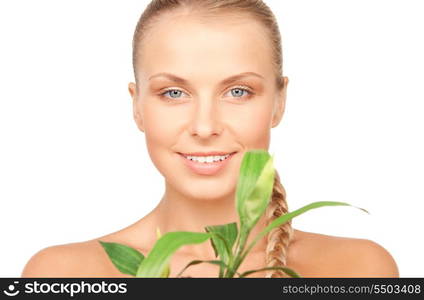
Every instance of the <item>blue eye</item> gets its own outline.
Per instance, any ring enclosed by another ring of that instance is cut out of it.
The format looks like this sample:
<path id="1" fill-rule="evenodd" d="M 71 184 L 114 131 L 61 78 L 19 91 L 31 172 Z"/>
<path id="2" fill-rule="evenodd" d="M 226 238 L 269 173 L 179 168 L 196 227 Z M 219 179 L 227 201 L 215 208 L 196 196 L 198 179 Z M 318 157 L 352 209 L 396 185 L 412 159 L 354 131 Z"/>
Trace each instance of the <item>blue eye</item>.
<path id="1" fill-rule="evenodd" d="M 241 96 L 243 95 L 243 91 L 244 92 L 248 93 L 249 96 L 251 93 L 250 91 L 244 88 L 240 88 L 238 87 L 236 88 L 231 89 L 231 91 L 232 95 L 236 97 L 237 98 L 241 98 Z M 232 91 L 237 91 L 237 93 L 236 93 Z"/>
<path id="2" fill-rule="evenodd" d="M 182 91 L 175 89 L 172 89 L 168 90 L 161 94 L 161 96 L 163 96 L 167 94 L 168 93 L 170 93 L 171 98 L 178 98 L 178 95 L 181 95 Z"/>

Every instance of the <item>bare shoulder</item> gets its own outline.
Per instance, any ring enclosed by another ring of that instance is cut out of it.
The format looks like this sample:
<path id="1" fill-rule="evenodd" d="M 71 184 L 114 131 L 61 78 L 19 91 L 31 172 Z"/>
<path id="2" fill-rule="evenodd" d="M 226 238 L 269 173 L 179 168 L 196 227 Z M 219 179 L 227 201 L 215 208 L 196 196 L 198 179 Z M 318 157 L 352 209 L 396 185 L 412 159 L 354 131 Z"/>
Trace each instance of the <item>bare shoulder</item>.
<path id="1" fill-rule="evenodd" d="M 73 262 L 73 255 L 76 255 L 75 249 L 79 249 L 73 244 L 69 244 L 67 245 L 60 245 L 50 246 L 40 250 L 33 255 L 26 264 L 22 272 L 21 277 L 68 277 L 67 275 L 73 271 L 69 269 L 74 267 Z"/>
<path id="2" fill-rule="evenodd" d="M 399 272 L 397 264 L 391 254 L 382 245 L 370 240 L 364 239 L 334 236 L 295 230 L 297 237 L 293 245 L 293 264 L 300 268 L 300 275 L 304 277 L 399 277 Z"/>
<path id="3" fill-rule="evenodd" d="M 156 233 L 145 223 L 150 219 L 144 218 L 137 223 L 138 226 L 130 226 L 121 230 L 96 238 L 86 241 L 72 243 L 52 246 L 42 249 L 33 255 L 26 264 L 22 272 L 21 277 L 121 277 L 131 277 L 130 275 L 121 273 L 115 266 L 110 259 L 100 242 L 113 242 L 123 244 L 133 248 L 145 254 L 149 248 L 149 245 L 153 244 L 156 238 Z M 143 229 L 138 231 L 137 228 Z"/>
<path id="4" fill-rule="evenodd" d="M 68 278 L 73 277 L 127 277 L 126 275 L 119 272 L 108 258 L 107 255 L 96 239 L 88 241 L 52 246 L 42 249 L 34 254 L 26 264 L 22 272 L 21 277 L 64 277 Z"/>

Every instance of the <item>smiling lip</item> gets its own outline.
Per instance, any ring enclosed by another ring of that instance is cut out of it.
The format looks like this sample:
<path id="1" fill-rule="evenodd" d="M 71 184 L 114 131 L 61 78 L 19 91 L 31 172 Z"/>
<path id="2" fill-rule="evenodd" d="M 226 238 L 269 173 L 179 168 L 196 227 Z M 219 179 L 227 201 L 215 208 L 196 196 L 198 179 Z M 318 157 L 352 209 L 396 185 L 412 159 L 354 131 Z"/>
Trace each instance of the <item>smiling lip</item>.
<path id="1" fill-rule="evenodd" d="M 217 173 L 223 169 L 229 162 L 236 152 L 232 152 L 234 153 L 230 153 L 229 157 L 222 161 L 218 161 L 209 163 L 204 163 L 190 160 L 184 156 L 188 154 L 186 154 L 178 153 L 181 158 L 182 158 L 185 165 L 191 170 L 197 174 L 202 175 L 213 175 Z M 217 154 L 215 154 L 219 152 L 211 152 L 207 153 L 200 153 L 203 155 L 200 155 L 197 153 L 190 154 L 194 156 L 196 154 L 200 156 L 225 155 L 225 153 Z M 209 154 L 212 153 L 214 154 Z"/>
<path id="2" fill-rule="evenodd" d="M 233 154 L 236 152 L 220 152 L 214 151 L 216 152 L 199 152 L 187 153 L 183 153 L 177 152 L 185 156 L 223 156 L 229 154 Z"/>

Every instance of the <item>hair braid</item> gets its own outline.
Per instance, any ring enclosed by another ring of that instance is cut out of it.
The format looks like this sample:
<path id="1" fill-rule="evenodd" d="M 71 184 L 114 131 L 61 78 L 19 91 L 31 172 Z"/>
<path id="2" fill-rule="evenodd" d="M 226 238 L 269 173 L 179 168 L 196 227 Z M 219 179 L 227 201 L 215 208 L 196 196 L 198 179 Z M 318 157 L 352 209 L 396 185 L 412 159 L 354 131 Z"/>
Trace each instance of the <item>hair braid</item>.
<path id="1" fill-rule="evenodd" d="M 273 229 L 268 233 L 267 237 L 266 260 L 266 267 L 285 266 L 287 262 L 286 259 L 288 247 L 293 237 L 293 232 L 292 223 L 291 220 Z M 288 212 L 288 206 L 286 200 L 286 192 L 280 181 L 279 173 L 275 170 L 275 176 L 272 197 L 271 201 L 266 211 L 267 221 L 268 224 L 280 216 Z M 287 277 L 287 274 L 280 270 L 270 270 L 266 272 L 265 277 L 269 278 L 278 277 Z"/>

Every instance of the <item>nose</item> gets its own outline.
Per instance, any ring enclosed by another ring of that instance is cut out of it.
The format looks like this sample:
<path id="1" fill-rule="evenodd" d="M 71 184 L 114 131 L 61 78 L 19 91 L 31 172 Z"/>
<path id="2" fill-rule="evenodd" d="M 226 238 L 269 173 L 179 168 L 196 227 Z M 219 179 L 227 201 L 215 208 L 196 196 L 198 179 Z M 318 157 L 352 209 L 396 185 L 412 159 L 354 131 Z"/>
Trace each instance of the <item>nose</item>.
<path id="1" fill-rule="evenodd" d="M 190 126 L 189 130 L 191 135 L 196 136 L 200 138 L 207 138 L 214 135 L 219 135 L 222 130 L 222 124 L 220 118 L 220 114 L 219 110 L 218 103 L 209 97 L 204 97 L 197 100 L 193 110 L 192 111 Z"/>

